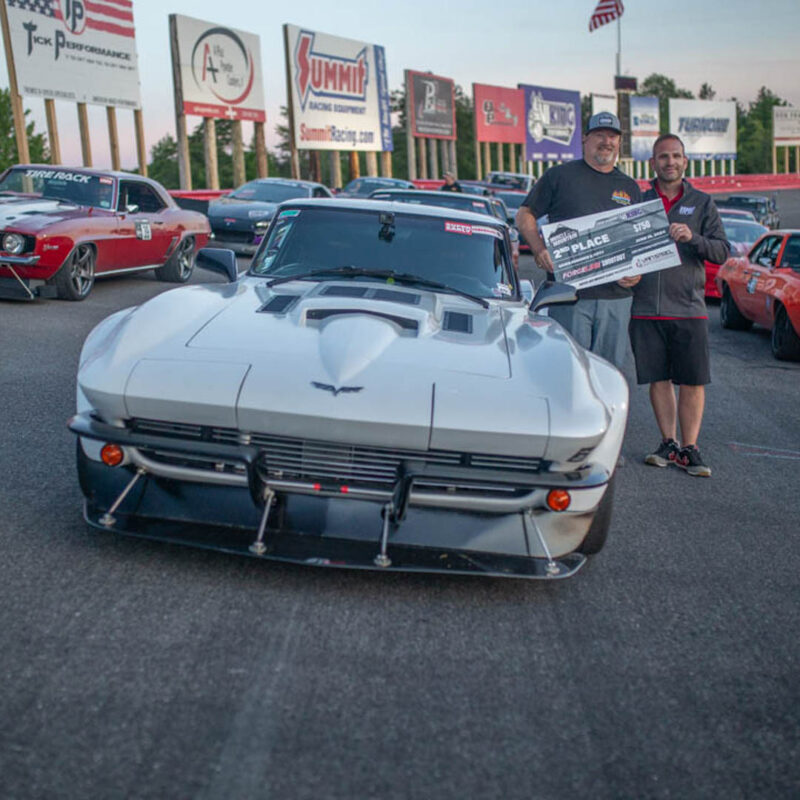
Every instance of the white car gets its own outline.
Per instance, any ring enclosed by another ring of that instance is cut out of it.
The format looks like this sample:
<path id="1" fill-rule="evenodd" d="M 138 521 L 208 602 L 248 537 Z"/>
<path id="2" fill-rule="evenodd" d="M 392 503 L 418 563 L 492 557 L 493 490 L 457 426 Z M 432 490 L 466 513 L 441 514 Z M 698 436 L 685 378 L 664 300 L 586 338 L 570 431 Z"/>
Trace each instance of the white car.
<path id="1" fill-rule="evenodd" d="M 572 286 L 545 283 L 533 297 L 533 286 L 515 276 L 507 225 L 484 215 L 379 200 L 291 200 L 281 205 L 247 273 L 239 277 L 231 251 L 204 249 L 196 265 L 222 272 L 230 282 L 176 289 L 105 319 L 87 338 L 79 361 L 77 414 L 69 426 L 79 436 L 78 468 L 88 523 L 109 530 L 196 544 L 263 557 L 327 566 L 471 573 L 553 579 L 572 575 L 603 545 L 610 523 L 614 473 L 628 413 L 628 384 L 613 366 L 579 347 L 558 324 L 539 312 L 549 304 L 575 301 Z"/>

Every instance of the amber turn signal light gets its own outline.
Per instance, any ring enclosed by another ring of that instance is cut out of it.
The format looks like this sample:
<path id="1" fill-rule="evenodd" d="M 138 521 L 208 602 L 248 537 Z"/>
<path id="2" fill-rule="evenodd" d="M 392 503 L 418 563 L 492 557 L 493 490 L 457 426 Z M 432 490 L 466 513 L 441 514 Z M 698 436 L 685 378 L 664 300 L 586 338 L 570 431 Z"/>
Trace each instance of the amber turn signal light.
<path id="1" fill-rule="evenodd" d="M 124 459 L 124 453 L 121 447 L 115 444 L 105 444 L 101 450 L 101 459 L 106 466 L 115 467 L 121 464 Z"/>
<path id="2" fill-rule="evenodd" d="M 568 508 L 571 502 L 571 498 L 568 491 L 561 489 L 553 489 L 548 492 L 546 501 L 549 508 L 552 510 L 557 512 L 564 511 Z"/>

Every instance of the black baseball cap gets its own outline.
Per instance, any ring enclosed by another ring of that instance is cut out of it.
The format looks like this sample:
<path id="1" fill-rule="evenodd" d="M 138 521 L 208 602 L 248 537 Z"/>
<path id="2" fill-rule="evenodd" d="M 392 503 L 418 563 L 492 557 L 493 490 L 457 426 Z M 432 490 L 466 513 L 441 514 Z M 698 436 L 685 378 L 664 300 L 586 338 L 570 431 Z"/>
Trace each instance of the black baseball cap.
<path id="1" fill-rule="evenodd" d="M 610 112 L 601 112 L 591 116 L 586 128 L 586 133 L 601 129 L 609 129 L 619 134 L 621 133 L 621 127 L 620 122 L 617 116 Z"/>

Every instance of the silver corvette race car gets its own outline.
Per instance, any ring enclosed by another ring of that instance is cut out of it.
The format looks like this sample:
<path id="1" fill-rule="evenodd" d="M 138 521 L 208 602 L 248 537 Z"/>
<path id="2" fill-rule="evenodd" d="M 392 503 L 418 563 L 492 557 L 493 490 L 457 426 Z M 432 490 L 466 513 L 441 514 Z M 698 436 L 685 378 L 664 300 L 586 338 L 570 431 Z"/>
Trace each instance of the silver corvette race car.
<path id="1" fill-rule="evenodd" d="M 537 292 L 514 274 L 507 226 L 484 215 L 397 203 L 338 199 L 289 201 L 280 206 L 247 274 L 238 275 L 231 251 L 200 250 L 197 265 L 224 274 L 229 282 L 175 289 L 105 319 L 87 337 L 79 363 L 77 414 L 68 425 L 78 436 L 77 463 L 87 522 L 99 528 L 269 558 L 324 566 L 483 574 L 551 579 L 572 576 L 603 544 L 610 525 L 614 473 L 628 416 L 628 386 L 619 371 L 579 346 L 541 310 L 554 303 L 575 302 L 573 287 L 545 282 Z"/>

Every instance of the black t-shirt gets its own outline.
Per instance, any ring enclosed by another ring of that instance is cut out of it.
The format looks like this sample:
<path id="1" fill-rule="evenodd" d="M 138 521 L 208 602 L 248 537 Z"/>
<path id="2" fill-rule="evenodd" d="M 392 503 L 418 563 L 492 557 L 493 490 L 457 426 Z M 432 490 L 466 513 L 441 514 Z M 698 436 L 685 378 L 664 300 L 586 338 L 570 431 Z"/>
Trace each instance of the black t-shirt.
<path id="1" fill-rule="evenodd" d="M 458 182 L 454 182 L 453 184 L 449 185 L 445 183 L 439 188 L 443 191 L 456 192 L 463 192 L 462 188 Z"/>
<path id="2" fill-rule="evenodd" d="M 624 174 L 617 167 L 608 173 L 599 172 L 588 165 L 584 159 L 550 167 L 537 182 L 523 202 L 538 221 L 547 214 L 547 221 L 553 223 L 641 202 L 641 192 L 636 181 Z M 631 295 L 631 290 L 612 283 L 580 290 L 578 294 L 581 299 L 607 299 L 624 298 Z"/>

